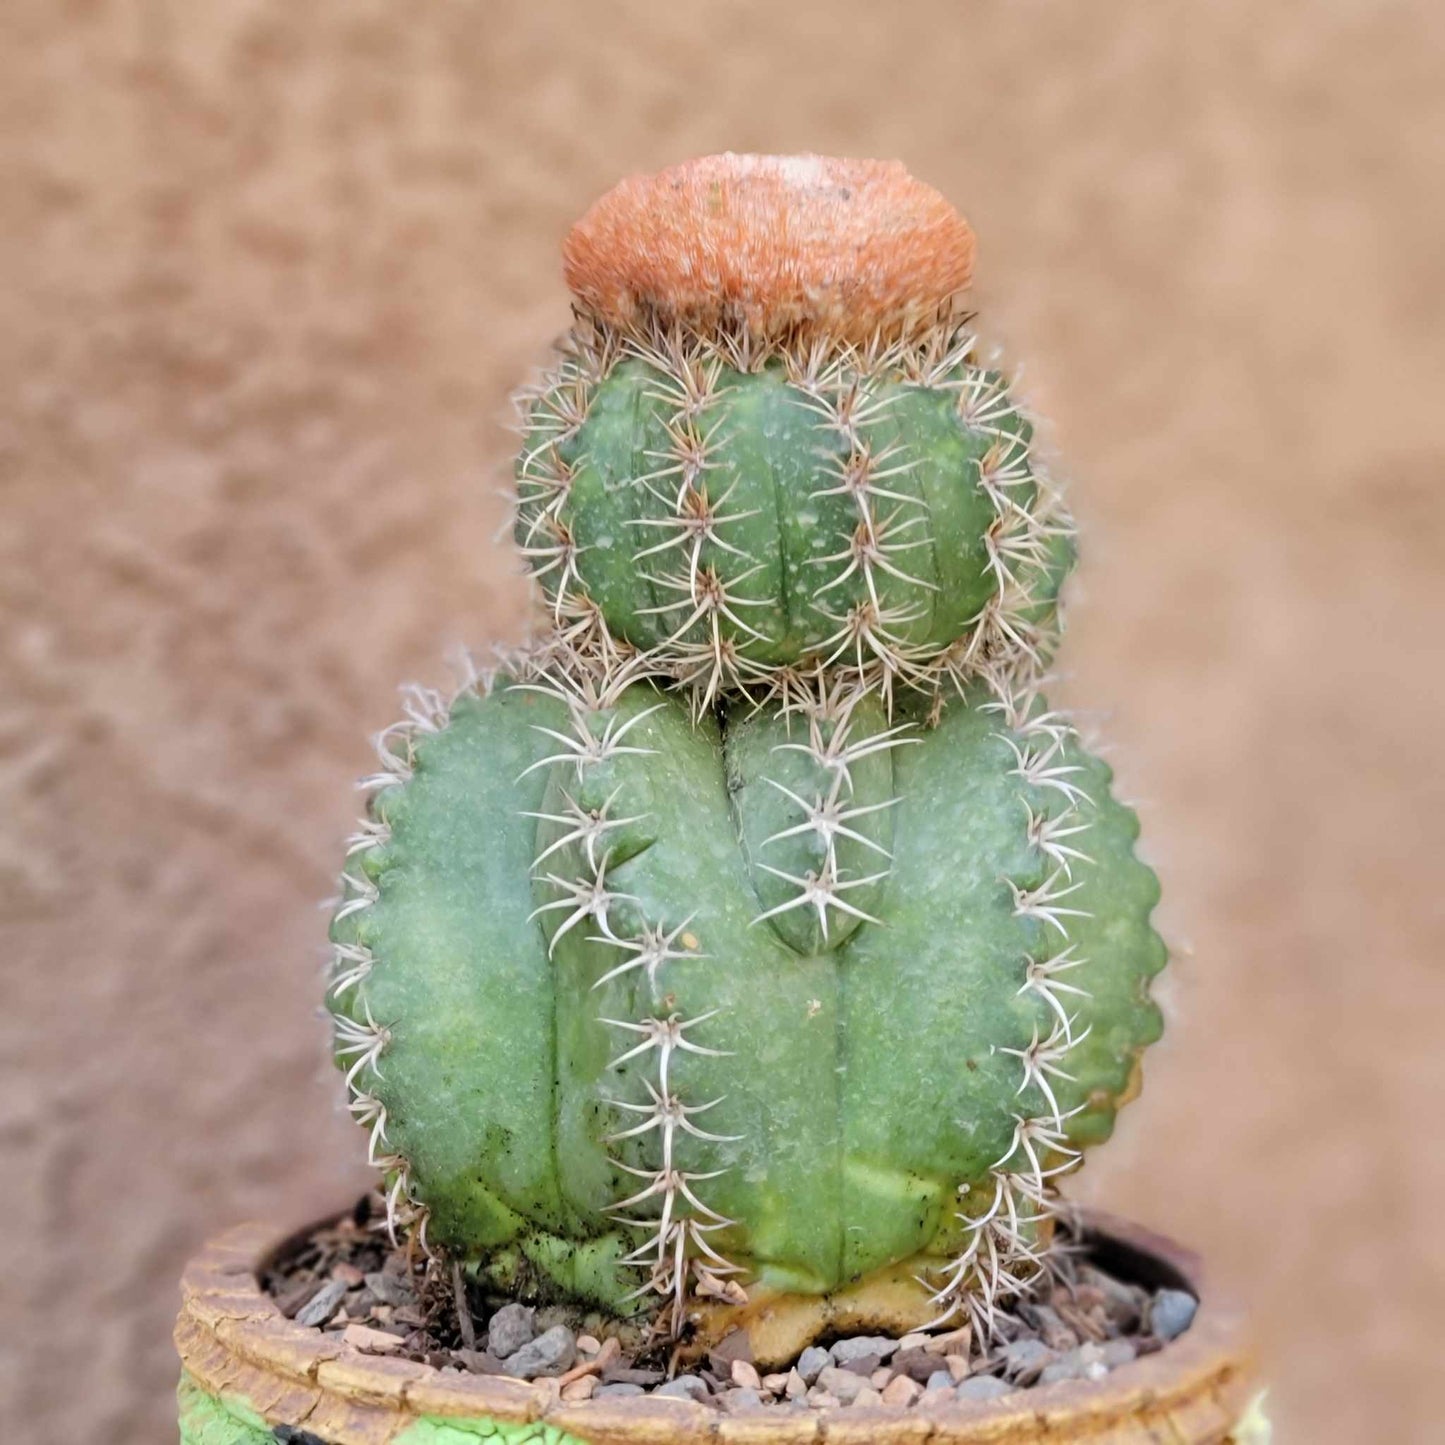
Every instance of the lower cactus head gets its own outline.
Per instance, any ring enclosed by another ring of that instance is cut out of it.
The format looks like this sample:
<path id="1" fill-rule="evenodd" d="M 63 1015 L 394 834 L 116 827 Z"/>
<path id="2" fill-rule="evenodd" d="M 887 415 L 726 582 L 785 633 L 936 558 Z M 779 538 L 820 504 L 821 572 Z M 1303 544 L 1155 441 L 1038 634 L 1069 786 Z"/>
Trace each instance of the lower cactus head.
<path id="1" fill-rule="evenodd" d="M 335 926 L 337 1057 L 397 1198 L 425 1211 L 428 1239 L 473 1261 L 484 1278 L 625 1309 L 660 1298 L 681 1315 L 693 1298 L 740 1305 L 750 1293 L 835 1297 L 870 1281 L 889 1281 L 906 1322 L 1007 1295 L 1031 1275 L 1052 1208 L 1052 1181 L 1108 1130 L 1159 1019 L 1146 990 L 1165 953 L 1148 923 L 1155 878 L 1133 858 L 1134 816 L 1108 796 L 1109 770 L 1080 749 L 1068 725 L 1033 698 L 1001 703 L 977 687 L 932 719 L 855 693 L 815 691 L 788 706 L 733 707 L 695 722 L 684 702 L 643 683 L 580 690 L 573 675 L 515 676 L 391 737 L 370 826 L 360 840 Z"/>

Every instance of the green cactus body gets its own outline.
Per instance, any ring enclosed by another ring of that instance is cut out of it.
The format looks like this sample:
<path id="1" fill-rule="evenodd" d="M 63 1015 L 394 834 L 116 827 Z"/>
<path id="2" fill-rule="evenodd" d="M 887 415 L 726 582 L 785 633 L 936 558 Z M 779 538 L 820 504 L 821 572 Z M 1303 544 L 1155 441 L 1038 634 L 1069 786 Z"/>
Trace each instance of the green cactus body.
<path id="1" fill-rule="evenodd" d="M 836 1297 L 873 1280 L 927 1280 L 934 1311 L 968 1310 L 983 1327 L 1036 1276 L 1047 1250 L 1058 1178 L 1108 1132 L 1161 1021 L 1147 991 L 1166 954 L 1149 923 L 1157 882 L 1133 854 L 1137 820 L 1110 795 L 1110 774 L 1039 693 L 1040 667 L 1056 640 L 1058 590 L 1074 556 L 1068 520 L 1007 382 L 947 316 L 857 341 L 659 320 L 634 327 L 583 314 L 554 370 L 525 404 L 516 536 L 546 598 L 550 625 L 536 646 L 450 700 L 415 691 L 404 723 L 382 735 L 369 815 L 352 841 L 327 992 L 351 1106 L 387 1179 L 389 1212 L 499 1291 L 576 1299 L 619 1313 L 662 1308 L 680 1330 L 698 1300 L 726 1311 L 762 1296 Z"/>
<path id="2" fill-rule="evenodd" d="M 1058 494 L 1031 452 L 1033 429 L 998 370 L 978 364 L 973 334 L 959 326 L 919 343 L 836 353 L 744 349 L 694 336 L 658 340 L 580 333 L 524 411 L 524 444 L 517 462 L 517 540 L 561 625 L 599 620 L 613 639 L 645 653 L 712 699 L 719 689 L 764 680 L 781 667 L 831 666 L 840 674 L 878 672 L 928 686 L 941 670 L 967 676 L 1002 654 L 1044 661 L 1053 647 L 1058 591 L 1073 561 L 1071 529 Z"/>
<path id="3" fill-rule="evenodd" d="M 1146 919 L 1157 894 L 1153 875 L 1132 858 L 1135 817 L 1108 796 L 1109 774 L 1037 700 L 1014 718 L 975 686 L 934 723 L 866 696 L 708 715 L 696 723 L 686 702 L 644 682 L 589 700 L 555 674 L 464 693 L 448 715 L 411 730 L 378 800 L 334 930 L 339 959 L 332 997 L 356 1111 L 373 1129 L 374 1157 L 428 1208 L 428 1240 L 469 1257 L 501 1285 L 526 1275 L 570 1294 L 623 1310 L 642 1263 L 670 1291 L 681 1287 L 685 1259 L 696 1278 L 742 1272 L 772 1288 L 823 1294 L 901 1258 L 938 1268 L 968 1247 L 964 1217 L 1002 1191 L 1030 1218 L 1052 1172 L 1107 1132 L 1139 1052 L 1160 1030 L 1145 987 L 1165 956 Z"/>

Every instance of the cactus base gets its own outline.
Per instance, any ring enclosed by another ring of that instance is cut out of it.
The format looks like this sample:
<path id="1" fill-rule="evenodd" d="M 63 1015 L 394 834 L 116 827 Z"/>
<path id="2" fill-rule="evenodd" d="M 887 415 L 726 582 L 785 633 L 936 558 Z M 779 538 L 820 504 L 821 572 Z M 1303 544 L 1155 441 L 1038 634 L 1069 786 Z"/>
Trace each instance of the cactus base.
<path id="1" fill-rule="evenodd" d="M 737 1327 L 747 1330 L 754 1360 L 763 1369 L 783 1368 L 818 1338 L 854 1334 L 901 1335 L 925 1325 L 939 1315 L 939 1305 L 917 1279 L 917 1262 L 906 1261 L 871 1273 L 852 1286 L 820 1297 L 753 1288 L 745 1306 L 693 1305 L 688 1315 L 701 1326 L 693 1346 L 695 1352 Z"/>
<path id="2" fill-rule="evenodd" d="M 666 1441 L 743 1439 L 779 1445 L 808 1441 L 929 1441 L 931 1445 L 1022 1445 L 1046 1433 L 1050 1441 L 1126 1445 L 1167 1438 L 1179 1445 L 1258 1445 L 1264 1438 L 1252 1403 L 1258 1391 L 1240 1314 L 1204 1283 L 1197 1259 L 1168 1241 L 1122 1221 L 1095 1215 L 1086 1217 L 1095 1254 L 1118 1274 L 1187 1288 L 1202 1301 L 1192 1328 L 1163 1350 L 1112 1372 L 1104 1381 L 1038 1387 L 997 1401 L 902 1409 L 768 1410 L 735 1417 L 690 1401 L 646 1397 L 567 1403 L 559 1400 L 555 1381 L 528 1382 L 439 1371 L 424 1365 L 363 1354 L 338 1340 L 286 1320 L 257 1281 L 262 1270 L 310 1232 L 247 1225 L 222 1235 L 193 1260 L 183 1279 L 183 1304 L 174 1339 L 183 1364 L 180 1398 L 182 1445 L 461 1445 L 482 1439 L 524 1445 L 660 1445 Z M 832 1300 L 827 1329 L 872 1328 L 903 1304 L 894 1282 L 877 1279 Z M 761 1301 L 754 1326 L 783 1333 L 797 1328 L 786 1309 L 769 1316 Z"/>

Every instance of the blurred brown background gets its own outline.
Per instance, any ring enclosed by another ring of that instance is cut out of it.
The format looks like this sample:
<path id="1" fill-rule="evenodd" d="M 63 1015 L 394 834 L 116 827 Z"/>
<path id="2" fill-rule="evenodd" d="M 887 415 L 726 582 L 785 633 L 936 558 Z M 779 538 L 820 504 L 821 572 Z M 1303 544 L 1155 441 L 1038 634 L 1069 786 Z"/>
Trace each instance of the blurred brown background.
<path id="1" fill-rule="evenodd" d="M 1442 1052 L 1442 786 L 1436 675 L 1445 540 L 1441 245 L 1445 8 L 1420 3 L 921 3 L 467 3 L 463 0 L 6 0 L 0 19 L 0 830 L 6 1346 L 0 1436 L 10 1445 L 171 1440 L 173 1279 L 205 1232 L 255 1213 L 296 1219 L 357 1187 L 362 1140 L 335 1111 L 313 1012 L 327 895 L 371 732 L 392 719 L 398 681 L 443 679 L 445 647 L 514 633 L 523 602 L 491 489 L 507 450 L 505 397 L 567 317 L 556 252 L 565 225 L 619 174 L 726 147 L 898 156 L 958 201 L 979 230 L 983 322 L 1019 358 L 1068 462 L 1087 549 L 1066 661 L 1075 702 L 1104 709 L 1125 794 L 1140 797 L 1175 941 L 1170 1038 L 1152 1055 L 1147 1093 L 1088 1171 L 1085 1192 L 1196 1242 L 1251 1304 L 1270 1345 L 1284 1438 L 1318 1444 L 1439 1440 L 1422 1386 L 1439 1353 Z"/>

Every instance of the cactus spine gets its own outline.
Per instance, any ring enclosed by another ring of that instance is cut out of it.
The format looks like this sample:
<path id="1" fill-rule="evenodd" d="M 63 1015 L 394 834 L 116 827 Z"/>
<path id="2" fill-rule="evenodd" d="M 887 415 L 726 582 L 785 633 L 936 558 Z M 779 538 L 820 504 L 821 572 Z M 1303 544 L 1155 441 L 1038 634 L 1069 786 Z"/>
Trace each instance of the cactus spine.
<path id="1" fill-rule="evenodd" d="M 515 535 L 547 606 L 539 641 L 449 698 L 413 690 L 404 722 L 381 736 L 369 812 L 350 845 L 328 989 L 337 1058 L 398 1226 L 462 1258 L 488 1286 L 658 1313 L 674 1332 L 773 1319 L 775 1357 L 842 1319 L 898 1328 L 965 1310 L 983 1329 L 1046 1268 L 1059 1179 L 1109 1130 L 1160 1023 L 1147 989 L 1165 954 L 1148 921 L 1158 888 L 1132 851 L 1137 822 L 1109 793 L 1110 776 L 1038 690 L 1058 633 L 1058 592 L 1073 558 L 1071 524 L 1005 376 L 985 360 L 955 301 L 971 262 L 971 236 L 950 208 L 896 166 L 724 156 L 623 185 L 577 227 L 566 252 L 580 311 L 555 366 L 523 401 Z"/>

